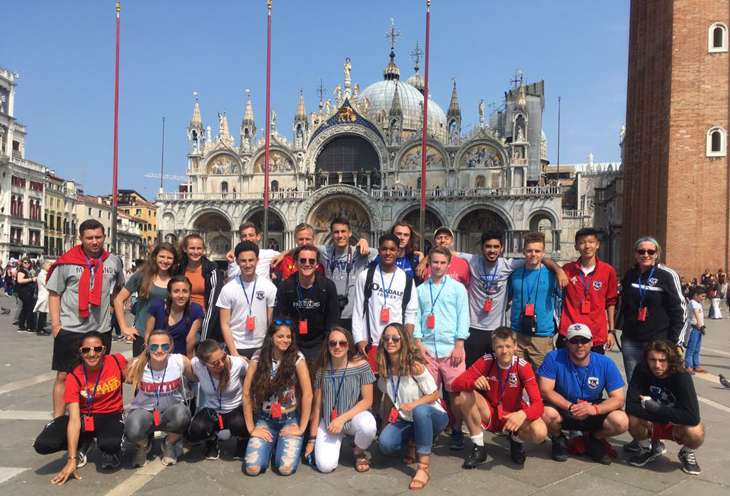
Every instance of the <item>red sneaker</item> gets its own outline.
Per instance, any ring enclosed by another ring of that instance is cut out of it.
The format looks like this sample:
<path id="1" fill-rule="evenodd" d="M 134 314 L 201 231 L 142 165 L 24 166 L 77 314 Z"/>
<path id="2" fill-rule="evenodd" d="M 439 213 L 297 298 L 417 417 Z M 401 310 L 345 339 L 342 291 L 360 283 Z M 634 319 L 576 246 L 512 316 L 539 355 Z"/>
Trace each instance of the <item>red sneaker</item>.
<path id="1" fill-rule="evenodd" d="M 693 370 L 697 373 L 703 374 L 707 374 L 708 372 L 701 367 L 697 367 Z"/>

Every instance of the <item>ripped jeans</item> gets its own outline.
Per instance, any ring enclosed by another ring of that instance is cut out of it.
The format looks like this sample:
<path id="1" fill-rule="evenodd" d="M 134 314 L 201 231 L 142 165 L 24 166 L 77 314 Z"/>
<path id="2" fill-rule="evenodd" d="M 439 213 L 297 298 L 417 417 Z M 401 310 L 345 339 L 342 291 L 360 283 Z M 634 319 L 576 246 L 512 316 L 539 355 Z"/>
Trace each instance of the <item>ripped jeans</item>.
<path id="1" fill-rule="evenodd" d="M 280 435 L 280 431 L 286 427 L 299 424 L 299 412 L 295 410 L 288 413 L 284 413 L 280 419 L 273 419 L 268 413 L 260 412 L 254 427 L 264 426 L 272 435 L 272 441 L 268 442 L 263 439 L 251 437 L 248 442 L 244 463 L 245 472 L 250 475 L 257 475 L 267 469 L 275 445 L 276 450 L 273 460 L 273 467 L 282 475 L 292 475 L 298 467 L 303 440 L 303 436 Z"/>

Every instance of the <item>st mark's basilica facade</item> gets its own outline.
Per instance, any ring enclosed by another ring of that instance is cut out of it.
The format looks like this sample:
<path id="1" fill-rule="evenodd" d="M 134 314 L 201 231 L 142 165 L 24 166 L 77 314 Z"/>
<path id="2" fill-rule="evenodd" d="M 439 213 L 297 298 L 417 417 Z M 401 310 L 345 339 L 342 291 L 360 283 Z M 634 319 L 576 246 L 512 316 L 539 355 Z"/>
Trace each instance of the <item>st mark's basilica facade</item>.
<path id="1" fill-rule="evenodd" d="M 344 61 L 344 84 L 335 86 L 333 101 L 320 101 L 318 111 L 307 114 L 301 93 L 290 140 L 280 134 L 275 111 L 271 112 L 269 238 L 261 244 L 277 250 L 292 247 L 294 226 L 305 221 L 315 227 L 315 242 L 329 243 L 329 223 L 338 215 L 350 219 L 354 235 L 367 238 L 371 244 L 396 221 L 405 220 L 418 227 L 421 166 L 424 80 L 419 72 L 417 57 L 413 75 L 403 82 L 392 45 L 389 59 L 380 80 L 362 89 L 351 81 L 351 59 Z M 506 256 L 519 255 L 524 233 L 539 230 L 546 233 L 548 255 L 565 261 L 573 256 L 572 241 L 575 219 L 564 218 L 560 188 L 545 183 L 542 171 L 546 161 L 546 140 L 542 128 L 544 81 L 525 85 L 519 76 L 505 94 L 504 105 L 485 120 L 483 103 L 479 103 L 479 124 L 464 133 L 456 81 L 446 112 L 434 101 L 428 100 L 427 188 L 426 241 L 430 243 L 434 229 L 442 224 L 453 228 L 459 251 L 477 252 L 481 232 L 489 228 L 505 231 Z M 249 95 L 237 142 L 230 134 L 226 114 L 218 114 L 217 133 L 203 123 L 197 97 L 188 131 L 188 159 L 185 191 L 160 193 L 157 198 L 159 227 L 166 241 L 175 241 L 191 231 L 204 235 L 211 260 L 222 260 L 237 240 L 238 225 L 249 220 L 262 225 L 265 145 L 257 130 Z"/>

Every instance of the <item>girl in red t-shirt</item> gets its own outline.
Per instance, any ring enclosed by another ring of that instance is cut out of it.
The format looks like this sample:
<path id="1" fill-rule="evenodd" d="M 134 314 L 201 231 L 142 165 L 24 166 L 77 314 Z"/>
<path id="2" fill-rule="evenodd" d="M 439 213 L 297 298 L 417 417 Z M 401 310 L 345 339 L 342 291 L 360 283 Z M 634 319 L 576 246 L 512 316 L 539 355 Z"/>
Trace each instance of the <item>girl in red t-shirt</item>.
<path id="1" fill-rule="evenodd" d="M 69 415 L 59 416 L 46 426 L 34 443 L 35 450 L 40 454 L 49 454 L 68 449 L 68 461 L 58 475 L 52 479 L 52 484 L 64 484 L 70 477 L 81 479 L 77 469 L 84 466 L 95 439 L 103 456 L 102 469 L 120 467 L 122 442 L 124 432 L 122 386 L 123 382 L 122 371 L 128 363 L 122 354 L 106 355 L 106 348 L 103 344 L 102 335 L 96 331 L 90 331 L 83 335 L 80 351 L 82 362 L 67 377 L 63 399 L 68 405 Z"/>

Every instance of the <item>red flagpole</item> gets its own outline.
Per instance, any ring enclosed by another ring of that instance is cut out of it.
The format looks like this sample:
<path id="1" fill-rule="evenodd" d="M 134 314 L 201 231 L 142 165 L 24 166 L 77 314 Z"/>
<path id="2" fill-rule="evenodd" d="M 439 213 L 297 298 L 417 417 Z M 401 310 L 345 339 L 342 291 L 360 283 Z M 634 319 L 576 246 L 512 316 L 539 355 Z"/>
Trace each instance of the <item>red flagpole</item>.
<path id="1" fill-rule="evenodd" d="M 269 195 L 269 163 L 270 141 L 270 79 L 271 57 L 271 22 L 272 0 L 267 0 L 268 10 L 267 43 L 267 69 L 266 92 L 266 112 L 265 116 L 266 120 L 265 153 L 264 173 L 265 177 L 264 192 L 263 241 L 263 247 L 266 247 L 268 242 L 268 217 Z"/>
<path id="2" fill-rule="evenodd" d="M 115 96 L 114 119 L 113 170 L 113 181 L 112 204 L 113 208 L 112 231 L 112 252 L 118 252 L 117 239 L 117 214 L 118 180 L 118 124 L 119 102 L 119 71 L 120 37 L 120 2 L 116 3 L 116 51 L 115 74 Z"/>
<path id="3" fill-rule="evenodd" d="M 430 0 L 427 0 L 426 27 L 425 65 L 423 117 L 422 154 L 421 176 L 420 207 L 420 224 L 419 228 L 421 233 L 420 246 L 421 253 L 425 252 L 425 213 L 426 203 L 425 199 L 426 183 L 427 134 L 428 118 L 428 99 L 429 91 L 428 87 L 429 75 L 430 28 Z"/>

